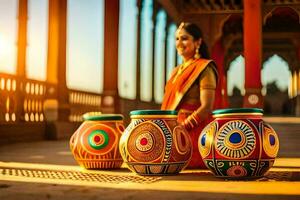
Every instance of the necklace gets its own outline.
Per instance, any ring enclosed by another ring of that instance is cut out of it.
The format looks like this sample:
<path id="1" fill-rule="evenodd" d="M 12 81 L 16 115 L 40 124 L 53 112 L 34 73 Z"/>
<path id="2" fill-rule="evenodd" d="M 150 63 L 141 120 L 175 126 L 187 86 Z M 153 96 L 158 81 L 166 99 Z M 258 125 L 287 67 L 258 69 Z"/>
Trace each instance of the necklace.
<path id="1" fill-rule="evenodd" d="M 177 80 L 178 76 L 180 76 L 185 69 L 195 60 L 193 59 L 189 59 L 189 60 L 180 65 L 178 70 L 172 82 L 173 83 Z"/>
<path id="2" fill-rule="evenodd" d="M 193 61 L 195 59 L 189 59 L 189 60 L 180 65 L 179 70 L 178 68 L 177 74 L 181 74 Z"/>

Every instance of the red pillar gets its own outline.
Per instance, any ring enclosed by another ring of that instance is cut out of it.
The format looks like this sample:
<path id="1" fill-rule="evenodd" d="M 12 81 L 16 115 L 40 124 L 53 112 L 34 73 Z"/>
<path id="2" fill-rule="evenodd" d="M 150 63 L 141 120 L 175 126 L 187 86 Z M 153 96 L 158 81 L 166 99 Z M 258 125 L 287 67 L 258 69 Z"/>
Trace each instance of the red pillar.
<path id="1" fill-rule="evenodd" d="M 212 49 L 212 58 L 215 62 L 216 63 L 218 72 L 219 78 L 216 90 L 216 96 L 214 108 L 217 109 L 224 108 L 228 107 L 227 85 L 227 81 L 225 72 L 224 71 L 224 61 L 225 51 L 222 45 L 221 40 L 220 38 L 215 44 Z"/>
<path id="2" fill-rule="evenodd" d="M 104 89 L 103 93 L 102 110 L 105 113 L 115 113 L 119 111 L 119 106 L 118 102 L 119 98 L 118 91 L 118 43 L 119 21 L 119 0 L 105 0 L 105 8 L 104 31 L 104 50 L 105 48 L 104 55 L 104 83 L 103 87 Z"/>
<path id="3" fill-rule="evenodd" d="M 261 71 L 262 49 L 262 27 L 261 4 L 261 0 L 255 0 L 257 1 L 249 0 L 245 0 L 244 3 L 244 45 L 245 67 L 245 86 L 244 107 L 263 107 L 263 97 L 261 93 L 261 87 L 262 89 L 261 80 Z"/>

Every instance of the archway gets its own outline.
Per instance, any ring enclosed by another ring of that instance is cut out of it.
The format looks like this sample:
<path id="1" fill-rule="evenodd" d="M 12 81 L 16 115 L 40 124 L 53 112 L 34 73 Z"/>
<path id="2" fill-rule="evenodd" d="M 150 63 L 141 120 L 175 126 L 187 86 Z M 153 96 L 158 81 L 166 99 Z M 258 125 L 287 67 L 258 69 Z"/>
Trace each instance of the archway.
<path id="1" fill-rule="evenodd" d="M 263 89 L 262 91 L 264 96 L 264 110 L 266 114 L 278 115 L 285 114 L 292 114 L 293 104 L 289 101 L 291 101 L 288 94 L 289 88 L 289 80 L 291 80 L 291 74 L 289 66 L 287 62 L 281 57 L 276 54 L 268 58 L 263 64 L 263 68 L 261 72 L 262 81 Z M 276 99 L 276 101 L 273 100 Z"/>

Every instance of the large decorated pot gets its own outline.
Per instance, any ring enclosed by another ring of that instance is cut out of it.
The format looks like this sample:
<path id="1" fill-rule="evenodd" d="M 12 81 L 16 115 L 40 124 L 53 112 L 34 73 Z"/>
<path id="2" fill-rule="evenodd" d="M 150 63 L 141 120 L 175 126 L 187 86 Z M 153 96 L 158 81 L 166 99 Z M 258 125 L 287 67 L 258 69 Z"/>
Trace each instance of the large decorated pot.
<path id="1" fill-rule="evenodd" d="M 207 167 L 218 177 L 231 178 L 257 178 L 263 176 L 274 163 L 276 157 L 279 149 L 279 140 L 277 134 L 270 125 L 262 120 L 263 110 L 254 108 L 238 108 L 234 109 L 225 109 L 213 111 L 214 120 L 204 128 L 200 135 L 198 142 L 199 150 Z"/>
<path id="2" fill-rule="evenodd" d="M 121 135 L 125 128 L 123 124 L 123 116 L 118 114 L 106 114 L 88 113 L 83 116 L 84 121 L 81 125 L 72 136 L 70 140 L 70 147 L 74 157 L 78 164 L 83 167 L 89 169 L 101 169 L 116 168 L 120 168 L 123 162 L 122 158 L 119 152 L 118 146 Z"/>
<path id="3" fill-rule="evenodd" d="M 191 158 L 192 149 L 190 137 L 184 128 L 177 123 L 177 112 L 168 110 L 164 111 L 160 110 L 138 110 L 130 112 L 131 122 L 122 135 L 119 146 L 121 155 L 122 155 L 124 161 L 130 170 L 141 175 L 159 175 L 176 174 L 185 168 Z"/>

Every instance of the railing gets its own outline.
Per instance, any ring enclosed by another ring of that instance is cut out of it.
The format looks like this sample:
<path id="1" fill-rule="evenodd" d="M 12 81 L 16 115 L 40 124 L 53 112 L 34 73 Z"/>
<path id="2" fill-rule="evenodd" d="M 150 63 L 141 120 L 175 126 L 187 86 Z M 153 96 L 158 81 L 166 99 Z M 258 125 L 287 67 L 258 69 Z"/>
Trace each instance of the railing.
<path id="1" fill-rule="evenodd" d="M 17 99 L 15 94 L 17 93 L 17 87 L 18 81 L 17 77 L 5 74 L 0 74 L 0 94 L 1 92 L 0 99 L 0 121 L 3 122 L 15 122 L 17 119 Z"/>
<path id="2" fill-rule="evenodd" d="M 28 79 L 22 79 L 18 76 L 2 73 L 0 73 L 0 123 L 3 123 L 7 124 L 20 122 L 29 123 L 42 123 L 46 120 L 45 113 L 45 101 L 50 100 L 54 100 L 59 104 L 57 96 L 57 86 L 53 84 L 45 83 L 47 82 Z M 70 89 L 67 92 L 68 98 L 67 107 L 69 110 L 69 115 L 68 120 L 71 122 L 79 122 L 83 120 L 82 115 L 87 112 L 101 112 L 102 97 L 101 94 Z M 137 109 L 159 109 L 158 105 L 152 102 L 143 102 L 136 100 L 130 100 L 121 98 L 119 102 L 120 103 L 119 107 L 120 112 L 125 116 L 127 122 L 129 122 L 129 111 Z M 55 105 L 55 109 L 60 105 Z"/>
<path id="3" fill-rule="evenodd" d="M 14 123 L 19 121 L 32 122 L 42 122 L 45 120 L 44 116 L 43 107 L 43 103 L 45 99 L 47 88 L 51 89 L 51 85 L 45 83 L 45 82 L 27 79 L 21 79 L 20 77 L 8 74 L 0 73 L 0 94 L 1 92 L 0 101 L 0 123 Z M 47 98 L 51 97 L 51 95 L 47 94 Z"/>
<path id="4" fill-rule="evenodd" d="M 65 90 L 54 84 L 50 84 L 44 81 L 40 81 L 23 78 L 11 74 L 0 73 L 0 127 L 1 131 L 0 144 L 4 143 L 50 139 L 69 138 L 72 133 L 76 130 L 82 120 L 82 115 L 87 112 L 97 112 L 106 111 L 107 107 L 102 103 L 102 95 L 97 93 L 87 92 L 70 89 Z M 159 109 L 159 105 L 152 102 L 142 102 L 138 100 L 130 100 L 120 98 L 113 102 L 118 103 L 111 105 L 119 112 L 125 116 L 124 121 L 127 126 L 130 121 L 129 112 L 138 109 Z"/>
<path id="5" fill-rule="evenodd" d="M 101 97 L 100 95 L 96 93 L 86 92 L 74 90 L 69 90 L 69 96 L 70 112 L 69 119 L 71 122 L 75 122 L 82 121 L 82 114 L 92 111 L 101 111 Z"/>
<path id="6" fill-rule="evenodd" d="M 43 105 L 46 98 L 55 98 L 56 91 L 55 90 L 55 86 L 53 85 L 48 84 L 44 82 L 40 81 L 25 79 L 23 82 L 24 90 L 21 90 L 22 94 L 21 95 L 20 102 L 21 106 L 23 100 L 23 109 L 21 109 L 21 116 L 23 115 L 22 112 L 24 112 L 24 121 L 27 122 L 43 122 L 44 120 L 44 114 Z M 21 97 L 24 95 L 24 98 Z"/>
<path id="7" fill-rule="evenodd" d="M 3 73 L 0 73 L 0 123 L 8 124 L 20 122 L 31 123 L 41 123 L 45 121 L 44 104 L 46 100 L 50 99 L 57 100 L 57 86 L 53 84 L 48 84 L 46 82 L 28 79 L 23 79 L 17 76 Z M 79 91 L 70 89 L 68 92 L 68 108 L 70 109 L 69 122 L 75 122 L 82 121 L 82 114 L 91 111 L 101 111 L 101 94 Z"/>

